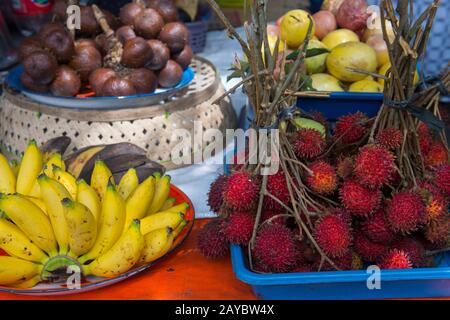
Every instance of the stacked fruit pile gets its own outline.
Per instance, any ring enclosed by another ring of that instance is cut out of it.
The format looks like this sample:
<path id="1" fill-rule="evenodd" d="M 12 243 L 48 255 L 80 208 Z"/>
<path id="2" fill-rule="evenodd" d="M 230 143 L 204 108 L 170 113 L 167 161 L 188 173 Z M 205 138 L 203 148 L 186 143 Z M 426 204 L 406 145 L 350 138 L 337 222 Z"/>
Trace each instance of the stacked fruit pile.
<path id="1" fill-rule="evenodd" d="M 155 173 L 140 183 L 135 169 L 130 168 L 117 185 L 109 168 L 100 160 L 95 162 L 90 184 L 81 179 L 77 181 L 73 175 L 66 171 L 66 166 L 59 153 L 44 156 L 33 140 L 25 152 L 20 165 L 11 167 L 6 158 L 0 154 L 0 248 L 10 256 L 0 256 L 0 284 L 16 287 L 32 287 L 41 281 L 54 281 L 67 274 L 67 267 L 78 267 L 84 276 L 91 275 L 102 277 L 113 277 L 128 271 L 136 265 L 149 263 L 166 254 L 172 246 L 174 240 L 187 224 L 184 215 L 189 206 L 187 203 L 175 204 L 175 199 L 169 197 L 170 185 L 170 176 Z"/>
<path id="2" fill-rule="evenodd" d="M 210 186 L 209 203 L 212 210 L 224 217 L 207 225 L 200 234 L 199 247 L 206 257 L 220 257 L 227 253 L 229 243 L 247 246 L 254 234 L 255 241 L 251 251 L 254 270 L 262 272 L 297 272 L 338 269 L 342 270 L 361 269 L 364 262 L 374 263 L 385 269 L 433 266 L 432 251 L 448 247 L 450 243 L 450 217 L 448 213 L 450 194 L 450 166 L 448 150 L 439 139 L 439 133 L 430 129 L 423 123 L 419 125 L 418 131 L 426 172 L 424 179 L 406 187 L 395 162 L 395 157 L 405 140 L 411 138 L 412 133 L 405 134 L 394 128 L 387 128 L 378 133 L 374 143 L 365 145 L 372 123 L 362 112 L 339 118 L 332 136 L 325 135 L 326 122 L 316 115 L 317 125 L 299 126 L 290 136 L 290 145 L 298 163 L 304 162 L 300 177 L 288 176 L 295 181 L 293 186 L 305 183 L 324 210 L 317 209 L 311 201 L 308 215 L 302 215 L 300 219 L 311 230 L 312 238 L 307 237 L 294 218 L 291 194 L 287 182 L 287 176 L 283 170 L 268 177 L 260 218 L 256 215 L 263 177 L 259 175 L 254 175 L 239 165 L 232 167 L 230 175 L 222 175 Z M 336 268 L 318 251 L 311 239 L 313 239 L 326 256 L 335 264 Z M 257 218 L 260 224 L 254 224 Z"/>
<path id="3" fill-rule="evenodd" d="M 55 21 L 43 26 L 37 35 L 24 39 L 20 47 L 20 57 L 25 70 L 21 77 L 22 84 L 31 91 L 43 93 L 50 92 L 56 96 L 76 96 L 88 84 L 97 96 L 123 96 L 154 92 L 158 86 L 165 88 L 175 87 L 182 79 L 183 72 L 190 64 L 193 54 L 188 44 L 189 31 L 182 22 L 178 22 L 178 9 L 171 0 L 136 1 L 126 5 L 121 10 L 119 19 L 107 11 L 98 9 L 94 6 L 80 6 L 80 28 L 73 33 L 67 29 L 66 22 L 68 18 L 66 13 L 67 7 L 66 1 L 58 0 L 54 6 Z"/>
<path id="4" fill-rule="evenodd" d="M 308 44 L 308 49 L 322 48 L 330 51 L 306 59 L 306 65 L 307 73 L 311 75 L 313 88 L 319 91 L 335 91 L 340 92 L 344 91 L 359 92 L 383 92 L 384 82 L 384 77 L 374 78 L 375 73 L 385 77 L 390 68 L 388 48 L 383 36 L 379 12 L 369 10 L 365 0 L 344 0 L 334 1 L 325 1 L 322 10 L 311 16 L 304 10 L 294 10 L 287 13 L 277 21 L 277 25 L 268 27 L 269 39 L 273 47 L 278 36 L 281 38 L 280 49 L 284 50 L 284 41 L 287 46 L 287 51 L 296 50 L 304 42 L 311 18 L 313 22 L 312 32 L 314 36 Z M 392 40 L 394 36 L 390 23 L 386 22 L 389 36 Z M 416 83 L 419 75 L 416 75 Z"/>

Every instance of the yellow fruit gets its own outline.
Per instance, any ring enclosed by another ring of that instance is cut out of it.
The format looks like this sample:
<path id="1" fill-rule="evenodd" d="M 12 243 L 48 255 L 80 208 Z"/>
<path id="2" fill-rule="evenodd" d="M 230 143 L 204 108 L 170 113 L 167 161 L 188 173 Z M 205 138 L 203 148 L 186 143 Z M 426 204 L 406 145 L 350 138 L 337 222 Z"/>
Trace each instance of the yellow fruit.
<path id="1" fill-rule="evenodd" d="M 29 144 L 24 154 L 18 174 L 17 180 L 16 191 L 21 194 L 28 195 L 34 184 L 36 179 L 41 171 L 43 166 L 43 161 L 42 154 L 34 140 L 32 140 Z"/>
<path id="2" fill-rule="evenodd" d="M 75 177 L 74 177 L 69 173 L 65 171 L 64 171 L 59 167 L 54 167 L 53 171 L 54 177 L 54 179 L 62 184 L 67 190 L 70 194 L 71 195 L 71 199 L 76 200 L 77 194 L 77 183 Z"/>
<path id="3" fill-rule="evenodd" d="M 148 233 L 158 229 L 167 227 L 176 228 L 184 219 L 184 215 L 179 212 L 174 212 L 167 211 L 158 213 L 146 217 L 141 220 L 141 233 L 144 235 L 148 234 Z"/>
<path id="4" fill-rule="evenodd" d="M 48 216 L 47 213 L 47 209 L 45 204 L 43 200 L 42 199 L 31 196 L 25 196 L 26 198 L 32 202 L 37 206 Z"/>
<path id="5" fill-rule="evenodd" d="M 341 92 L 344 91 L 338 79 L 328 74 L 320 73 L 315 74 L 311 75 L 312 83 L 313 88 L 319 91 Z"/>
<path id="6" fill-rule="evenodd" d="M 170 228 L 163 228 L 152 231 L 143 237 L 145 242 L 143 252 L 142 251 L 141 263 L 148 263 L 153 261 L 161 257 L 167 253 L 170 249 L 173 243 L 174 239 L 173 230 Z"/>
<path id="7" fill-rule="evenodd" d="M 147 215 L 153 214 L 159 211 L 167 199 L 169 195 L 170 189 L 170 183 L 171 177 L 167 175 L 166 175 L 162 177 L 158 177 L 159 173 L 155 175 L 157 175 L 154 195 L 150 206 L 147 212 Z"/>
<path id="8" fill-rule="evenodd" d="M 359 38 L 357 34 L 354 32 L 348 29 L 339 29 L 331 32 L 326 36 L 322 39 L 322 43 L 330 50 L 343 43 L 350 42 L 359 42 Z"/>
<path id="9" fill-rule="evenodd" d="M 134 168 L 130 168 L 122 177 L 119 183 L 118 187 L 118 191 L 121 195 L 125 201 L 128 197 L 129 197 L 138 186 L 139 184 L 139 178 L 138 178 L 136 170 Z"/>
<path id="10" fill-rule="evenodd" d="M 37 178 L 34 182 L 32 187 L 28 194 L 29 196 L 37 198 L 41 198 L 41 192 L 39 184 Z"/>
<path id="11" fill-rule="evenodd" d="M 312 22 L 311 38 L 315 32 L 315 28 L 313 20 L 311 15 L 307 12 L 303 10 L 292 10 L 285 14 L 282 20 L 280 27 L 280 32 L 281 40 L 286 42 L 287 46 L 293 49 L 297 49 L 304 41 L 307 35 L 310 24 Z"/>
<path id="12" fill-rule="evenodd" d="M 306 58 L 305 61 L 306 66 L 308 75 L 309 74 L 321 73 L 326 70 L 326 59 L 329 53 L 325 53 L 312 57 Z M 311 39 L 307 47 L 309 49 L 318 48 L 322 48 L 326 49 L 327 48 L 323 43 L 318 40 Z"/>
<path id="13" fill-rule="evenodd" d="M 354 84 L 351 84 L 348 91 L 351 92 L 374 92 L 379 93 L 383 92 L 383 86 L 381 85 L 377 82 L 372 80 L 368 80 L 364 79 L 353 83 Z"/>
<path id="14" fill-rule="evenodd" d="M 173 237 L 176 238 L 179 236 L 179 235 L 184 229 L 188 223 L 188 221 L 187 220 L 183 220 L 173 231 Z"/>
<path id="15" fill-rule="evenodd" d="M 50 157 L 50 158 L 45 165 L 44 168 L 43 172 L 50 178 L 54 178 L 53 173 L 54 167 L 59 167 L 62 171 L 66 171 L 66 167 L 61 155 L 62 154 L 56 153 Z"/>
<path id="16" fill-rule="evenodd" d="M 93 188 L 86 183 L 83 179 L 82 179 L 77 182 L 78 186 L 77 191 L 77 201 L 86 206 L 91 212 L 98 223 L 100 219 L 101 209 L 101 204 L 100 199 L 98 195 Z"/>
<path id="17" fill-rule="evenodd" d="M 16 178 L 17 178 L 20 167 L 20 162 L 16 160 L 12 160 L 10 165 L 13 172 Z"/>
<path id="18" fill-rule="evenodd" d="M 15 192 L 16 190 L 16 179 L 15 175 L 6 158 L 6 157 L 1 154 L 0 155 L 0 193 L 10 194 Z"/>
<path id="19" fill-rule="evenodd" d="M 152 176 L 150 176 L 138 186 L 134 192 L 130 195 L 126 201 L 126 218 L 124 228 L 124 232 L 127 230 L 130 223 L 136 219 L 140 219 L 144 217 L 149 209 L 152 202 L 155 191 L 155 178 Z"/>
<path id="20" fill-rule="evenodd" d="M 164 211 L 169 209 L 173 207 L 176 200 L 176 199 L 177 198 L 171 197 L 167 199 L 164 203 L 160 210 L 160 211 Z"/>
<path id="21" fill-rule="evenodd" d="M 273 55 L 274 54 L 277 41 L 278 37 L 273 35 L 268 35 L 268 42 L 271 54 Z M 278 47 L 278 52 L 280 52 L 284 51 L 285 47 L 284 41 L 282 41 L 281 38 Z M 263 53 L 264 51 L 264 46 L 263 44 L 262 51 Z"/>
<path id="22" fill-rule="evenodd" d="M 356 69 L 368 72 L 375 72 L 377 68 L 377 60 L 375 51 L 371 47 L 364 43 L 358 42 L 346 42 L 335 47 L 327 57 L 327 68 L 331 75 L 342 81 L 353 82 L 363 80 L 367 75 L 363 73 L 352 71 L 349 69 Z"/>
<path id="23" fill-rule="evenodd" d="M 378 70 L 378 74 L 385 76 L 386 76 L 388 71 L 391 67 L 391 66 L 390 62 L 389 62 L 385 64 Z M 415 86 L 419 81 L 419 75 L 416 69 L 414 76 L 414 79 L 413 82 Z M 385 80 L 382 78 L 378 78 L 377 80 L 379 84 L 380 84 L 384 87 Z"/>
<path id="24" fill-rule="evenodd" d="M 42 265 L 12 257 L 4 256 L 0 256 L 0 285 L 7 285 L 27 280 L 32 278 L 39 274 L 42 269 Z"/>
<path id="25" fill-rule="evenodd" d="M 93 171 L 91 177 L 91 187 L 96 191 L 100 198 L 102 200 L 106 190 L 109 182 L 115 185 L 114 178 L 110 170 L 102 160 L 96 160 Z"/>
<path id="26" fill-rule="evenodd" d="M 85 150 L 78 154 L 76 158 L 72 161 L 70 161 L 68 167 L 67 166 L 67 171 L 71 173 L 74 177 L 78 178 L 86 164 L 89 160 L 105 148 L 105 146 L 95 146 L 93 147 L 89 147 Z"/>

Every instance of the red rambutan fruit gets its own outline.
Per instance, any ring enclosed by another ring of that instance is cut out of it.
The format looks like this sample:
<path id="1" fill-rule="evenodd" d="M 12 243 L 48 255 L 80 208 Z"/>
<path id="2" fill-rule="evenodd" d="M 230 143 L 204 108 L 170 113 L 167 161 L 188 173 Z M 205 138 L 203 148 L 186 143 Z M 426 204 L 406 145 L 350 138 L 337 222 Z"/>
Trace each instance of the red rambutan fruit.
<path id="1" fill-rule="evenodd" d="M 336 170 L 339 177 L 344 179 L 345 178 L 349 177 L 353 172 L 354 162 L 352 158 L 350 157 L 344 157 L 339 160 L 337 164 L 337 170 Z"/>
<path id="2" fill-rule="evenodd" d="M 447 149 L 446 148 L 442 142 L 436 142 L 431 145 L 430 149 L 425 155 L 424 164 L 427 166 L 433 167 L 448 164 L 449 161 Z"/>
<path id="3" fill-rule="evenodd" d="M 352 215 L 348 212 L 342 208 L 338 208 L 330 207 L 328 210 L 329 214 L 338 216 L 344 220 L 348 225 L 351 225 L 352 221 Z"/>
<path id="4" fill-rule="evenodd" d="M 424 233 L 425 239 L 432 243 L 443 243 L 449 241 L 450 231 L 450 216 L 446 215 L 443 215 L 434 220 L 427 224 L 427 225 L 424 229 Z"/>
<path id="5" fill-rule="evenodd" d="M 353 215 L 359 216 L 366 217 L 376 210 L 380 204 L 381 198 L 381 192 L 378 190 L 371 190 L 361 185 L 353 180 L 349 179 L 344 182 L 339 191 L 341 201 L 345 209 Z"/>
<path id="6" fill-rule="evenodd" d="M 255 218 L 253 214 L 247 212 L 241 211 L 243 212 L 233 212 L 228 219 L 224 222 L 222 226 L 222 230 L 226 238 L 231 244 L 247 245 L 251 238 L 255 222 Z"/>
<path id="7" fill-rule="evenodd" d="M 266 190 L 272 195 L 278 199 L 279 201 L 289 207 L 290 200 L 290 196 L 285 175 L 283 171 L 279 170 L 276 174 L 268 176 L 267 181 L 267 185 Z M 283 206 L 275 200 L 268 196 L 264 196 L 264 208 L 272 210 L 284 210 Z"/>
<path id="8" fill-rule="evenodd" d="M 350 227 L 346 221 L 341 217 L 337 215 L 327 215 L 322 217 L 315 223 L 314 238 L 323 251 L 328 255 L 332 257 L 341 257 L 348 252 L 352 242 L 352 236 Z"/>
<path id="9" fill-rule="evenodd" d="M 396 128 L 387 128 L 383 129 L 379 132 L 378 133 L 376 137 L 376 143 L 381 146 L 389 150 L 398 148 L 402 145 L 403 141 L 403 136 L 401 132 Z"/>
<path id="10" fill-rule="evenodd" d="M 408 233 L 415 231 L 421 224 L 425 222 L 425 209 L 421 197 L 416 193 L 409 191 L 404 191 L 398 193 L 393 196 L 388 205 L 386 212 L 386 217 L 391 229 L 395 232 Z"/>
<path id="11" fill-rule="evenodd" d="M 354 248 L 357 254 L 359 254 L 362 259 L 368 262 L 374 262 L 386 252 L 387 248 L 385 245 L 373 242 L 364 235 L 359 231 L 354 234 Z"/>
<path id="12" fill-rule="evenodd" d="M 307 176 L 307 183 L 310 188 L 314 191 L 320 194 L 332 194 L 336 190 L 337 186 L 337 176 L 334 167 L 327 163 L 323 161 L 317 161 L 309 167 L 313 174 Z"/>
<path id="13" fill-rule="evenodd" d="M 382 269 L 407 269 L 412 268 L 412 264 L 409 255 L 405 252 L 400 250 L 394 249 L 392 249 L 387 252 L 380 260 L 378 264 L 378 266 Z"/>
<path id="14" fill-rule="evenodd" d="M 284 226 L 277 224 L 266 224 L 259 231 L 255 242 L 255 246 L 253 252 L 255 259 L 259 265 L 263 266 L 265 270 L 272 272 L 286 272 L 292 270 L 295 266 L 298 254 L 297 247 L 291 230 Z"/>
<path id="15" fill-rule="evenodd" d="M 450 164 L 446 164 L 439 166 L 434 169 L 433 180 L 433 184 L 446 195 L 450 197 Z"/>
<path id="16" fill-rule="evenodd" d="M 335 139 L 340 139 L 340 144 L 348 144 L 356 142 L 360 140 L 364 136 L 367 131 L 368 127 L 368 119 L 366 115 L 360 112 L 358 112 L 353 114 L 342 116 L 337 119 L 336 126 L 334 133 Z"/>
<path id="17" fill-rule="evenodd" d="M 278 224 L 285 225 L 285 223 L 286 217 L 280 217 L 274 218 L 274 217 L 285 213 L 286 212 L 271 210 L 263 209 L 262 213 L 261 214 L 261 222 L 271 219 L 273 219 L 269 222 L 273 224 Z"/>
<path id="18" fill-rule="evenodd" d="M 418 127 L 417 130 L 418 137 L 419 141 L 420 150 L 423 155 L 427 154 L 430 150 L 433 139 L 431 132 L 427 125 L 425 123 L 421 122 Z"/>
<path id="19" fill-rule="evenodd" d="M 391 230 L 387 221 L 386 222 L 385 214 L 384 210 L 380 209 L 381 210 L 376 211 L 372 216 L 368 217 L 366 221 L 364 221 L 362 225 L 362 229 L 365 233 L 365 234 L 371 241 L 383 244 L 388 244 L 395 239 L 395 234 Z"/>
<path id="20" fill-rule="evenodd" d="M 335 265 L 339 270 L 351 270 L 352 268 L 353 255 L 352 251 L 348 250 L 343 256 L 339 257 L 331 258 L 331 259 Z M 324 262 L 322 266 L 321 271 L 334 271 L 337 269 L 336 268 L 332 266 L 329 262 L 325 261 Z M 320 262 L 320 261 L 316 263 L 318 269 Z"/>
<path id="21" fill-rule="evenodd" d="M 448 202 L 447 198 L 443 195 L 437 187 L 432 184 L 428 182 L 423 181 L 419 183 L 418 189 L 418 193 L 422 198 L 424 202 L 425 206 L 425 212 L 427 221 L 431 221 L 437 218 L 442 215 L 447 214 L 448 210 Z"/>
<path id="22" fill-rule="evenodd" d="M 291 271 L 294 272 L 314 272 L 314 270 L 312 266 L 307 264 L 302 264 L 297 266 Z"/>
<path id="23" fill-rule="evenodd" d="M 228 179 L 228 175 L 219 175 L 214 182 L 210 185 L 210 189 L 208 195 L 208 204 L 212 211 L 216 213 L 219 213 L 223 203 L 223 194 L 222 196 L 223 189 L 226 184 Z"/>
<path id="24" fill-rule="evenodd" d="M 251 209 L 255 206 L 258 198 L 260 185 L 258 179 L 254 177 L 248 172 L 235 172 L 229 176 L 228 180 L 225 186 L 224 185 L 223 196 L 224 202 L 227 207 L 234 210 L 243 211 Z"/>
<path id="25" fill-rule="evenodd" d="M 197 245 L 202 255 L 208 258 L 213 259 L 224 257 L 228 253 L 229 245 L 223 232 L 222 231 L 222 227 L 223 219 L 216 219 L 205 224 L 198 234 Z"/>
<path id="26" fill-rule="evenodd" d="M 360 183 L 369 188 L 373 189 L 377 189 L 381 187 L 390 180 L 395 169 L 394 155 L 391 152 L 381 147 L 374 145 L 367 145 L 362 148 L 355 159 L 354 172 Z"/>
<path id="27" fill-rule="evenodd" d="M 311 159 L 321 154 L 324 150 L 326 146 L 326 142 L 322 135 L 319 131 L 312 129 L 302 128 L 297 131 L 292 142 L 293 147 L 294 151 L 299 158 Z"/>
<path id="28" fill-rule="evenodd" d="M 416 267 L 420 267 L 423 265 L 424 259 L 425 250 L 422 244 L 418 241 L 409 237 L 405 237 L 393 243 L 391 247 L 395 249 L 403 251 L 407 253 L 413 266 Z"/>

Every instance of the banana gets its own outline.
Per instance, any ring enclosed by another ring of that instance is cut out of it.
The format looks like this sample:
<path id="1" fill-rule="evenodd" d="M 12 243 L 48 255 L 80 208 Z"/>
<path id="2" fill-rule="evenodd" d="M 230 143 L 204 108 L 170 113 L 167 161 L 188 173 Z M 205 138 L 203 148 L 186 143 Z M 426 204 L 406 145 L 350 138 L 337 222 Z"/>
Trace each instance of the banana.
<path id="1" fill-rule="evenodd" d="M 77 260 L 82 264 L 86 262 L 97 258 L 110 249 L 120 237 L 123 231 L 126 213 L 125 212 L 125 202 L 112 184 L 108 184 L 102 206 L 102 209 L 100 217 L 97 238 L 94 245 L 90 251 Z"/>
<path id="2" fill-rule="evenodd" d="M 162 207 L 161 206 L 160 211 L 165 211 L 169 209 L 174 206 L 176 200 L 177 199 L 173 197 L 169 197 L 164 203 Z"/>
<path id="3" fill-rule="evenodd" d="M 90 210 L 94 217 L 97 222 L 97 226 L 100 219 L 101 209 L 101 204 L 100 199 L 94 189 L 85 182 L 86 181 L 82 179 L 77 182 L 78 187 L 77 190 L 77 201 L 82 204 L 86 206 Z"/>
<path id="4" fill-rule="evenodd" d="M 58 167 L 54 167 L 53 170 L 54 179 L 62 184 L 67 190 L 70 194 L 72 199 L 76 201 L 77 193 L 77 183 L 75 177 L 74 177 L 69 173 L 63 170 L 62 168 Z"/>
<path id="5" fill-rule="evenodd" d="M 170 249 L 173 243 L 174 239 L 173 230 L 170 228 L 161 228 L 156 230 L 155 230 L 144 236 L 145 243 L 140 260 L 141 263 L 148 263 L 154 261 L 159 258 L 166 254 Z"/>
<path id="6" fill-rule="evenodd" d="M 41 193 L 39 184 L 36 178 L 33 183 L 33 185 L 31 189 L 27 195 L 35 198 L 41 198 Z"/>
<path id="7" fill-rule="evenodd" d="M 147 214 L 148 215 L 154 214 L 160 210 L 164 203 L 167 199 L 169 195 L 170 189 L 170 176 L 166 175 L 162 177 L 158 178 L 159 174 L 160 173 L 156 173 L 156 180 L 155 193 L 152 202 L 148 211 Z"/>
<path id="8" fill-rule="evenodd" d="M 49 257 L 25 235 L 17 226 L 5 219 L 0 219 L 0 248 L 2 249 L 10 255 L 15 257 L 34 262 L 39 262 L 44 263 Z"/>
<path id="9" fill-rule="evenodd" d="M 111 248 L 87 266 L 83 266 L 85 274 L 92 274 L 101 277 L 113 277 L 123 273 L 129 270 L 139 261 L 144 245 L 144 238 L 141 233 L 139 220 L 134 220 L 127 230 Z"/>
<path id="10" fill-rule="evenodd" d="M 188 223 L 188 221 L 186 220 L 182 220 L 180 224 L 175 228 L 177 229 L 174 229 L 173 234 L 174 239 L 178 237 L 179 235 L 184 229 Z"/>
<path id="11" fill-rule="evenodd" d="M 29 195 L 35 181 L 42 169 L 43 165 L 43 158 L 41 152 L 37 146 L 36 142 L 33 139 L 29 144 L 24 154 L 18 174 L 17 179 L 16 191 L 21 194 L 25 195 Z"/>
<path id="12" fill-rule="evenodd" d="M 129 196 L 126 202 L 126 217 L 124 229 L 124 233 L 128 228 L 129 224 L 136 219 L 140 219 L 145 216 L 147 211 L 152 203 L 153 195 L 155 191 L 155 178 L 152 176 L 150 176 L 138 186 L 134 192 Z"/>
<path id="13" fill-rule="evenodd" d="M 111 172 L 102 160 L 97 160 L 94 167 L 91 178 L 91 187 L 96 191 L 102 201 L 109 182 L 110 180 L 114 186 L 115 183 Z"/>
<path id="14" fill-rule="evenodd" d="M 184 216 L 182 213 L 166 211 L 151 215 L 146 217 L 141 220 L 141 233 L 145 235 L 153 231 L 161 228 L 170 227 L 174 229 L 184 220 Z"/>
<path id="15" fill-rule="evenodd" d="M 175 212 L 179 212 L 185 214 L 186 212 L 189 208 L 189 204 L 185 202 L 182 203 L 177 205 L 170 208 L 164 211 Z M 160 212 L 162 212 L 161 210 Z"/>
<path id="16" fill-rule="evenodd" d="M 0 256 L 0 285 L 7 285 L 16 283 L 21 281 L 25 281 L 30 279 L 34 277 L 40 273 L 42 269 L 42 265 L 12 257 L 4 256 Z"/>
<path id="17" fill-rule="evenodd" d="M 97 223 L 93 215 L 87 207 L 80 203 L 75 202 L 65 197 L 61 202 L 64 208 L 64 213 L 69 232 L 69 245 L 70 249 L 69 256 L 76 257 L 80 256 L 88 252 L 94 244 L 97 233 Z"/>
<path id="18" fill-rule="evenodd" d="M 15 192 L 16 190 L 16 178 L 14 172 L 10 166 L 8 161 L 4 155 L 0 154 L 0 193 L 11 194 Z"/>
<path id="19" fill-rule="evenodd" d="M 35 286 L 40 282 L 42 281 L 42 280 L 39 274 L 33 277 L 28 280 L 22 281 L 8 285 L 9 287 L 25 289 L 27 288 L 31 288 Z"/>
<path id="20" fill-rule="evenodd" d="M 20 167 L 20 161 L 14 159 L 14 160 L 11 161 L 10 166 L 16 178 L 17 178 Z"/>
<path id="21" fill-rule="evenodd" d="M 47 141 L 41 145 L 40 149 L 43 155 L 44 161 L 45 162 L 47 162 L 55 153 L 64 154 L 71 142 L 70 138 L 66 136 L 60 136 L 51 139 Z"/>
<path id="22" fill-rule="evenodd" d="M 46 205 L 42 199 L 30 196 L 25 196 L 26 198 L 32 202 L 37 206 L 48 216 L 47 211 Z"/>
<path id="23" fill-rule="evenodd" d="M 67 171 L 71 173 L 74 176 L 78 178 L 88 162 L 96 155 L 103 150 L 106 146 L 92 146 L 86 148 L 82 150 L 78 150 L 78 152 L 70 155 L 67 159 Z"/>
<path id="24" fill-rule="evenodd" d="M 125 200 L 129 197 L 138 186 L 139 184 L 139 179 L 137 175 L 136 171 L 134 168 L 130 168 L 121 179 L 118 186 L 118 191 Z"/>
<path id="25" fill-rule="evenodd" d="M 23 196 L 15 193 L 14 195 L 0 196 L 0 210 L 5 212 L 9 219 L 13 221 L 16 226 L 35 244 L 51 256 L 56 255 L 57 251 L 57 244 L 52 226 L 49 219 L 42 210 L 29 200 Z"/>
<path id="26" fill-rule="evenodd" d="M 47 175 L 48 177 L 53 178 L 54 178 L 53 171 L 55 166 L 61 168 L 61 170 L 66 171 L 66 166 L 62 158 L 61 154 L 57 153 L 54 153 L 46 163 L 44 167 L 43 173 Z"/>
<path id="27" fill-rule="evenodd" d="M 42 198 L 47 208 L 47 212 L 54 230 L 55 236 L 59 245 L 59 250 L 60 254 L 67 254 L 69 249 L 69 233 L 67 223 L 64 214 L 64 209 L 60 201 L 66 198 L 71 199 L 71 195 L 61 183 L 42 174 L 38 179 L 41 188 Z"/>

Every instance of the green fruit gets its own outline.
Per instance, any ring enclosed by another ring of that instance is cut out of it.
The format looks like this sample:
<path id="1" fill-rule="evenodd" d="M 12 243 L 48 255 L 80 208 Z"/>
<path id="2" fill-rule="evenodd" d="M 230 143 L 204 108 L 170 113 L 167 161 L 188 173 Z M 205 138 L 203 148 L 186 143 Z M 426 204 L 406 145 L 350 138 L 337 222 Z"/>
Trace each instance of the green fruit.
<path id="1" fill-rule="evenodd" d="M 320 123 L 316 121 L 310 119 L 298 117 L 299 118 L 294 118 L 294 122 L 297 127 L 297 128 L 301 129 L 302 128 L 309 129 L 313 129 L 319 132 L 325 137 L 326 133 L 326 128 Z"/>
<path id="2" fill-rule="evenodd" d="M 305 61 L 307 72 L 309 74 L 323 73 L 326 69 L 326 60 L 329 53 L 325 53 L 312 57 L 306 58 Z M 307 49 L 323 48 L 326 49 L 327 47 L 320 41 L 315 39 L 311 39 L 308 44 Z"/>

